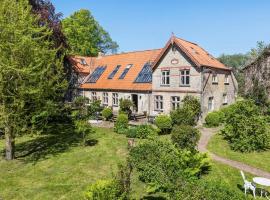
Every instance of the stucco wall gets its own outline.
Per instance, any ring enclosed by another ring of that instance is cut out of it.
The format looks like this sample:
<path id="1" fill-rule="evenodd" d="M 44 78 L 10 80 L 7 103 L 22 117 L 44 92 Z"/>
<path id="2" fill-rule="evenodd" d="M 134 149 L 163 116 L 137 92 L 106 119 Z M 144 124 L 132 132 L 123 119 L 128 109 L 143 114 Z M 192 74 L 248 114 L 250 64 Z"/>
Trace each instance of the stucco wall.
<path id="1" fill-rule="evenodd" d="M 118 106 L 113 106 L 112 93 L 118 93 L 118 98 L 120 104 L 120 99 L 128 99 L 132 100 L 132 94 L 134 94 L 138 95 L 138 113 L 142 114 L 142 113 L 146 111 L 148 114 L 150 109 L 149 104 L 151 94 L 145 93 L 137 93 L 121 92 L 103 91 L 94 91 L 92 92 L 96 92 L 97 99 L 101 100 L 101 103 L 103 103 L 103 92 L 107 92 L 108 94 L 108 106 L 112 107 L 114 112 L 118 112 L 119 108 L 119 104 Z M 91 98 L 91 90 L 85 90 L 83 93 L 84 96 L 89 98 L 90 100 Z"/>

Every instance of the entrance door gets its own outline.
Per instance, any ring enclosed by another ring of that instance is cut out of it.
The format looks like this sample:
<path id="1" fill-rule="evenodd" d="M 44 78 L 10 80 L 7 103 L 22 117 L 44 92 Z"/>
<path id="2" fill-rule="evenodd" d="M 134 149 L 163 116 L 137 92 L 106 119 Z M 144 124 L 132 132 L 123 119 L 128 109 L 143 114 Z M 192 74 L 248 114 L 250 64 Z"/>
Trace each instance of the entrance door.
<path id="1" fill-rule="evenodd" d="M 133 105 L 134 103 L 133 110 L 136 112 L 138 112 L 138 95 L 136 94 L 132 94 L 132 99 Z"/>

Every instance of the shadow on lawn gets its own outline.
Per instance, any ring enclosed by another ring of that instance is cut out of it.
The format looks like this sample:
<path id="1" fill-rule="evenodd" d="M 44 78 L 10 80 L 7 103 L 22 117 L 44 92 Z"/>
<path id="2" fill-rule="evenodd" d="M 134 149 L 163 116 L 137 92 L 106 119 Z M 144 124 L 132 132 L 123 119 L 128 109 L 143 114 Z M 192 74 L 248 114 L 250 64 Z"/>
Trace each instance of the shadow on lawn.
<path id="1" fill-rule="evenodd" d="M 16 147 L 16 152 L 15 157 L 26 162 L 34 162 L 34 163 L 40 160 L 45 159 L 50 155 L 56 155 L 63 152 L 67 151 L 71 146 L 75 146 L 80 144 L 82 140 L 82 139 L 79 135 L 74 132 L 74 128 L 69 124 L 63 124 L 59 125 L 55 125 L 52 132 L 48 135 L 42 135 L 31 140 L 17 144 Z"/>

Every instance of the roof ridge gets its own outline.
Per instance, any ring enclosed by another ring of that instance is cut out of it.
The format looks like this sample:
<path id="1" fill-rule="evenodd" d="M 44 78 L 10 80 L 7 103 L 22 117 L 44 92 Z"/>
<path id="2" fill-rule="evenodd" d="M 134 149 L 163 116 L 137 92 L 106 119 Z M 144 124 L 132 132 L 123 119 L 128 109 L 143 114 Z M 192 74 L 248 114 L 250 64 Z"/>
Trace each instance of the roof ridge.
<path id="1" fill-rule="evenodd" d="M 126 52 L 119 53 L 107 55 L 103 55 L 102 57 L 114 56 L 119 55 L 127 54 L 132 53 L 142 52 L 151 51 L 155 51 L 163 49 L 164 48 L 155 48 L 157 49 L 152 49 L 142 50 L 138 50 Z M 98 57 L 93 57 L 96 58 Z"/>
<path id="2" fill-rule="evenodd" d="M 176 38 L 184 41 L 195 45 L 198 46 L 198 44 L 184 39 L 182 38 L 176 37 Z"/>

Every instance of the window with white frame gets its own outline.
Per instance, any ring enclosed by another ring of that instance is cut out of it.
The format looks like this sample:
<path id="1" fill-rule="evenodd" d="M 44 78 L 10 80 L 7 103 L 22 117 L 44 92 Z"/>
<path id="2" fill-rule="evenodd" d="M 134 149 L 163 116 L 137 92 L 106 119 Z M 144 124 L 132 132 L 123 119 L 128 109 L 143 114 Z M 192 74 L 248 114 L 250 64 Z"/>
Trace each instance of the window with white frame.
<path id="1" fill-rule="evenodd" d="M 229 84 L 229 75 L 225 74 L 224 80 L 224 84 Z"/>
<path id="2" fill-rule="evenodd" d="M 214 84 L 218 84 L 218 78 L 217 74 L 212 74 L 212 83 Z"/>
<path id="3" fill-rule="evenodd" d="M 118 101 L 119 103 L 118 97 L 118 93 L 112 93 L 112 102 L 113 106 L 118 106 Z"/>
<path id="4" fill-rule="evenodd" d="M 226 93 L 224 93 L 223 96 L 223 103 L 224 105 L 228 104 L 228 97 Z"/>
<path id="5" fill-rule="evenodd" d="M 213 111 L 214 109 L 214 97 L 209 97 L 208 102 L 208 111 Z"/>
<path id="6" fill-rule="evenodd" d="M 103 92 L 103 100 L 102 98 L 103 102 L 103 105 L 107 106 L 108 104 L 108 93 L 107 92 Z"/>
<path id="7" fill-rule="evenodd" d="M 161 73 L 161 85 L 169 85 L 170 83 L 170 71 L 168 70 L 162 70 Z"/>
<path id="8" fill-rule="evenodd" d="M 175 110 L 180 107 L 180 97 L 178 96 L 172 96 L 171 99 L 171 106 L 172 110 Z"/>
<path id="9" fill-rule="evenodd" d="M 91 101 L 93 101 L 97 100 L 97 96 L 96 92 L 91 92 Z"/>
<path id="10" fill-rule="evenodd" d="M 154 106 L 156 111 L 162 111 L 163 109 L 163 96 L 159 95 L 156 95 L 154 98 Z"/>
<path id="11" fill-rule="evenodd" d="M 180 73 L 180 86 L 189 86 L 190 84 L 190 70 L 181 70 Z"/>

